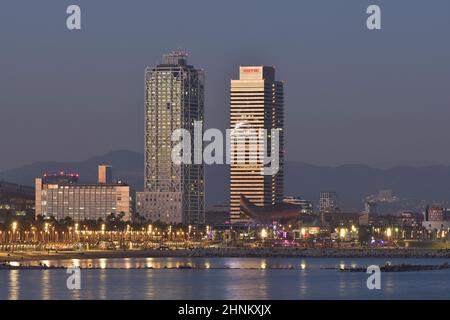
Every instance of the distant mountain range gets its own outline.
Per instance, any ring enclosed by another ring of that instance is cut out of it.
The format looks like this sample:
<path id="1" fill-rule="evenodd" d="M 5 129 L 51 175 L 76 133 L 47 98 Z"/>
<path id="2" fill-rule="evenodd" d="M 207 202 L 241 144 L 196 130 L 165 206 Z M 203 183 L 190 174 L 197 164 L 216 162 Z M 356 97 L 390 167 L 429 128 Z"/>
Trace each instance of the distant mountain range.
<path id="1" fill-rule="evenodd" d="M 368 195 L 377 193 L 380 189 L 392 189 L 395 195 L 403 200 L 404 205 L 415 207 L 434 202 L 446 203 L 450 202 L 450 166 L 436 165 L 420 167 L 399 166 L 386 169 L 376 168 L 364 165 L 319 166 L 298 162 L 287 161 L 285 167 L 285 195 L 295 195 L 311 200 L 317 205 L 320 191 L 337 191 L 340 208 L 347 210 L 358 211 L 363 209 L 363 199 Z M 25 185 L 33 186 L 35 178 L 46 172 L 55 172 L 62 171 L 79 173 L 83 182 L 94 182 L 97 178 L 97 164 L 106 163 L 113 166 L 113 176 L 130 184 L 138 191 L 143 189 L 144 161 L 144 154 L 123 150 L 119 150 L 79 162 L 38 162 L 11 170 L 0 172 L 0 179 Z M 228 202 L 228 166 L 224 165 L 206 166 L 206 197 L 207 205 Z"/>

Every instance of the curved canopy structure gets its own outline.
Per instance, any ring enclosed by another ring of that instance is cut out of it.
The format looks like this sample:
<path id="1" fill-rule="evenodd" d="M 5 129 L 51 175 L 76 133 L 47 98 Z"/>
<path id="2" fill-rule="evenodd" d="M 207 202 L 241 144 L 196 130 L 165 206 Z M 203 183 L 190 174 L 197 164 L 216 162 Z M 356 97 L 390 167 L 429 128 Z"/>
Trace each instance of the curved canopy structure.
<path id="1" fill-rule="evenodd" d="M 272 223 L 273 221 L 282 222 L 286 221 L 295 220 L 302 216 L 301 212 L 302 206 L 293 204 L 286 203 L 282 203 L 268 206 L 261 207 L 255 205 L 243 195 L 241 193 L 240 202 L 240 207 L 242 212 L 243 212 L 252 219 L 256 222 L 263 223 Z"/>

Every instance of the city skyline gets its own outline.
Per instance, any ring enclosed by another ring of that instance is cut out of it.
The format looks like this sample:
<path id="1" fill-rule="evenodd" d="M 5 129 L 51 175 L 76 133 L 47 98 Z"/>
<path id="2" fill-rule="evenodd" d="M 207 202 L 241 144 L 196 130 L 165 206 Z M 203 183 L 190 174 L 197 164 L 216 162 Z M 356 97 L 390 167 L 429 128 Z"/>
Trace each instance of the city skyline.
<path id="1" fill-rule="evenodd" d="M 450 151 L 447 140 L 450 111 L 450 1 L 413 0 L 230 0 L 222 1 L 200 0 L 96 0 L 56 1 L 6 0 L 0 12 L 0 300 L 75 300 L 127 301 L 146 300 L 149 307 L 171 318 L 203 318 L 288 317 L 303 309 L 302 300 L 313 301 L 312 310 L 317 311 L 317 301 L 362 300 L 450 300 Z M 106 309 L 129 315 L 131 309 L 115 307 Z"/>
<path id="2" fill-rule="evenodd" d="M 163 16 L 145 20 L 146 11 L 170 12 L 173 4 L 157 3 L 152 5 L 140 2 L 130 7 L 115 1 L 109 2 L 112 16 L 120 18 L 118 24 L 106 23 L 109 19 L 102 14 L 102 5 L 79 1 L 86 15 L 85 28 L 77 34 L 68 34 L 67 30 L 50 27 L 61 22 L 60 9 L 65 5 L 30 4 L 29 12 L 37 11 L 43 15 L 30 15 L 12 3 L 7 15 L 0 19 L 0 31 L 3 41 L 0 82 L 3 89 L 0 101 L 3 115 L 0 127 L 0 136 L 15 138 L 0 140 L 0 150 L 7 150 L 0 161 L 0 171 L 37 161 L 52 160 L 56 161 L 79 160 L 117 149 L 141 150 L 143 143 L 142 102 L 142 68 L 157 61 L 162 53 L 181 47 L 192 53 L 192 64 L 204 66 L 208 74 L 207 110 L 206 122 L 208 127 L 227 128 L 223 115 L 228 105 L 229 80 L 233 78 L 239 65 L 275 65 L 280 78 L 286 80 L 286 130 L 293 133 L 286 141 L 286 159 L 322 165 L 336 165 L 348 163 L 382 164 L 391 163 L 437 163 L 450 164 L 450 154 L 446 145 L 445 119 L 448 115 L 446 103 L 450 98 L 445 86 L 450 80 L 450 71 L 445 57 L 449 55 L 448 36 L 448 20 L 445 15 L 450 4 L 440 2 L 427 7 L 419 1 L 379 2 L 387 8 L 383 18 L 388 27 L 375 34 L 369 34 L 363 23 L 366 3 L 286 3 L 279 7 L 264 1 L 259 3 L 261 18 L 273 17 L 276 28 L 263 24 L 257 27 L 248 23 L 248 13 L 254 3 L 227 2 L 214 8 L 205 1 L 184 8 L 193 16 L 199 18 L 196 12 L 209 12 L 205 18 L 209 28 L 198 22 L 191 23 L 192 30 L 180 30 L 177 24 L 166 27 L 154 41 L 141 41 L 152 36 L 156 26 L 163 23 Z M 38 42 L 38 32 L 50 32 L 54 41 L 50 47 Z M 212 21 L 227 21 L 228 28 L 215 28 Z M 53 132 L 68 129 L 65 138 L 55 137 Z M 29 73 L 39 76 L 40 82 L 27 81 Z M 32 29 L 20 24 L 25 21 L 41 27 Z M 175 13 L 181 24 L 188 16 Z M 91 55 L 102 56 L 102 61 L 90 59 Z M 425 123 L 434 123 L 425 130 L 419 130 Z M 118 36 L 120 41 L 115 37 L 105 36 L 106 31 Z M 409 12 L 402 10 L 407 2 Z M 195 34 L 203 35 L 200 42 Z M 106 132 L 112 135 L 102 135 L 97 132 Z M 84 130 L 77 130 L 82 122 Z M 52 141 L 43 145 L 39 141 Z"/>

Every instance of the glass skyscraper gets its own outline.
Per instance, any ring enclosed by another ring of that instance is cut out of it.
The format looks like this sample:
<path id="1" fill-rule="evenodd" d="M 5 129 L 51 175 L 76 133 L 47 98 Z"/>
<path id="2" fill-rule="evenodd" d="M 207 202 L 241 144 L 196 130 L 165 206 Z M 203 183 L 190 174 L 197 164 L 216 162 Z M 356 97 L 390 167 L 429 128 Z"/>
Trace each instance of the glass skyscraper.
<path id="1" fill-rule="evenodd" d="M 137 211 L 149 220 L 171 223 L 199 224 L 204 223 L 204 168 L 202 164 L 177 164 L 172 161 L 172 150 L 179 141 L 171 141 L 172 133 L 177 129 L 184 129 L 191 133 L 192 151 L 194 142 L 194 121 L 204 121 L 204 72 L 187 64 L 187 54 L 180 52 L 174 52 L 163 56 L 163 63 L 155 67 L 147 68 L 145 72 L 145 179 L 144 192 L 137 194 Z"/>

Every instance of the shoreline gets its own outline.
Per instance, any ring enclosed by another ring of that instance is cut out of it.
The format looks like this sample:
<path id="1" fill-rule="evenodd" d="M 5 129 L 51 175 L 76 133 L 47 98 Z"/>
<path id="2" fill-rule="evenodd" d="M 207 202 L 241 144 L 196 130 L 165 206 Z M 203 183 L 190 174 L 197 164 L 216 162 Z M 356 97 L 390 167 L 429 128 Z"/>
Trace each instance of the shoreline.
<path id="1" fill-rule="evenodd" d="M 278 257 L 283 258 L 450 258 L 450 249 L 410 249 L 398 248 L 394 249 L 386 248 L 373 248 L 369 249 L 357 248 L 311 249 L 287 248 L 208 248 L 206 249 L 190 249 L 168 250 L 142 249 L 144 250 L 101 250 L 81 251 L 61 251 L 48 253 L 43 251 L 5 252 L 0 252 L 0 262 L 13 261 L 65 260 L 76 259 L 104 259 L 148 258 L 216 258 L 220 257 L 225 258 L 274 258 Z"/>

